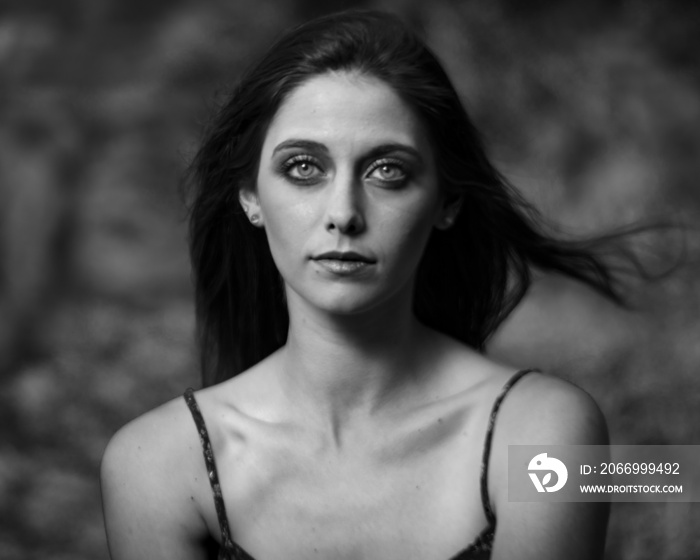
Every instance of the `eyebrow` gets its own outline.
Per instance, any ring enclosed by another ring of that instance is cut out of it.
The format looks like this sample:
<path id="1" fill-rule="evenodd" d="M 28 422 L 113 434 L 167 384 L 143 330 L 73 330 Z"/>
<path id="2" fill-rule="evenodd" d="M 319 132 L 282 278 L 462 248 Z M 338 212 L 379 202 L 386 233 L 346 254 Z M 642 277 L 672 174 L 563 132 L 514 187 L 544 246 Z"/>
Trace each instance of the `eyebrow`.
<path id="1" fill-rule="evenodd" d="M 376 158 L 386 154 L 399 151 L 404 152 L 421 162 L 423 161 L 419 151 L 411 146 L 400 143 L 385 143 L 372 148 L 364 157 L 366 159 Z M 297 148 L 320 151 L 327 154 L 330 150 L 323 144 L 315 141 L 299 139 L 289 139 L 282 142 L 275 147 L 272 154 L 273 156 L 277 153 L 284 150 Z"/>
<path id="2" fill-rule="evenodd" d="M 321 151 L 328 154 L 328 148 L 324 145 L 318 142 L 300 139 L 289 139 L 282 142 L 275 147 L 272 154 L 273 155 L 286 149 L 301 148 L 303 149 Z"/>
<path id="3" fill-rule="evenodd" d="M 370 150 L 365 157 L 367 159 L 371 159 L 395 152 L 403 152 L 414 158 L 419 162 L 422 163 L 423 159 L 419 151 L 411 146 L 399 143 L 387 143 L 375 147 Z"/>

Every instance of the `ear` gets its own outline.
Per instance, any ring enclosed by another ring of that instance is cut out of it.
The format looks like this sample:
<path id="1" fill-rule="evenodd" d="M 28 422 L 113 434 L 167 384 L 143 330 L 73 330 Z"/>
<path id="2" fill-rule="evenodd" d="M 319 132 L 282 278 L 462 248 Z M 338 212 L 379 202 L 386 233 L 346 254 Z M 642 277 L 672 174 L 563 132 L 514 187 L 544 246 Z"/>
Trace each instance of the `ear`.
<path id="1" fill-rule="evenodd" d="M 263 219 L 258 196 L 252 189 L 242 188 L 239 192 L 239 201 L 249 220 L 255 226 L 261 227 L 263 224 Z"/>
<path id="2" fill-rule="evenodd" d="M 462 205 L 463 199 L 463 195 L 455 195 L 446 197 L 441 208 L 434 226 L 438 229 L 443 230 L 449 229 L 454 223 L 458 215 Z"/>

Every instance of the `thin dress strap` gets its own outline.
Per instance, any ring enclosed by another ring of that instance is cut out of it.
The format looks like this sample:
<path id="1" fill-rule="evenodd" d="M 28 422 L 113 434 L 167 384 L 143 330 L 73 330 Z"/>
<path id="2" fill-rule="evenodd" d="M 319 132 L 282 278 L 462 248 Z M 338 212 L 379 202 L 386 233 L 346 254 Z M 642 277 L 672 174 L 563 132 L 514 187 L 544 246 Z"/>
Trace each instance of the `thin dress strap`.
<path id="1" fill-rule="evenodd" d="M 227 515 L 223 499 L 216 466 L 213 451 L 205 422 L 194 396 L 194 392 L 192 388 L 188 388 L 185 392 L 183 396 L 191 413 L 197 429 L 202 447 L 204 459 L 209 480 L 213 492 L 215 507 L 221 532 L 222 546 L 223 549 L 228 551 L 236 549 L 231 537 Z"/>
<path id="2" fill-rule="evenodd" d="M 484 445 L 481 468 L 481 495 L 484 511 L 490 526 L 495 526 L 496 519 L 491 506 L 488 491 L 488 470 L 493 432 L 496 417 L 502 402 L 506 395 L 515 383 L 528 373 L 539 370 L 533 369 L 523 369 L 515 373 L 505 384 L 493 405 L 490 416 Z"/>

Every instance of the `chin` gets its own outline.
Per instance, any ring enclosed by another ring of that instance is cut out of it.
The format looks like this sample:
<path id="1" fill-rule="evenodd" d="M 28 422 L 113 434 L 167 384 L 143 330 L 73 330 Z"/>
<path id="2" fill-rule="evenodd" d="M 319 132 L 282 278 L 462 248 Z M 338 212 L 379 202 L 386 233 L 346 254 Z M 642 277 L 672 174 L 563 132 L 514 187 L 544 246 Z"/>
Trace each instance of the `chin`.
<path id="1" fill-rule="evenodd" d="M 324 294 L 317 292 L 307 301 L 316 308 L 329 314 L 347 317 L 365 315 L 372 313 L 395 314 L 390 310 L 396 310 L 402 306 L 402 302 L 398 301 L 401 297 L 399 293 L 378 293 L 366 287 L 342 293 L 328 293 Z M 410 307 L 410 301 L 405 304 Z"/>
<path id="2" fill-rule="evenodd" d="M 412 293 L 408 286 L 397 282 L 393 283 L 392 289 L 387 289 L 389 286 L 382 282 L 382 286 L 370 282 L 364 283 L 345 283 L 341 282 L 331 283 L 305 283 L 296 287 L 288 284 L 288 302 L 291 303 L 290 296 L 304 302 L 303 307 L 308 306 L 324 313 L 341 316 L 357 316 L 376 312 L 395 314 L 391 310 L 399 309 L 404 305 L 412 307 Z"/>
<path id="3" fill-rule="evenodd" d="M 320 310 L 333 314 L 341 316 L 350 316 L 363 314 L 372 310 L 378 306 L 378 302 L 372 298 L 362 297 L 353 297 L 348 296 L 344 297 L 335 297 L 323 298 L 323 300 L 316 299 L 316 301 L 311 303 Z"/>

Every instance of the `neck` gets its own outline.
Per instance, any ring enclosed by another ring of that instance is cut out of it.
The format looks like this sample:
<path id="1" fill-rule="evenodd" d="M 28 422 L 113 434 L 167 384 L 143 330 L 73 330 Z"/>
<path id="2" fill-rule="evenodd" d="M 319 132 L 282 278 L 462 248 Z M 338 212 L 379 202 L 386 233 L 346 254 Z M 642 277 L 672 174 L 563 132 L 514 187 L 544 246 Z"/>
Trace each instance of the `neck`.
<path id="1" fill-rule="evenodd" d="M 337 448 L 341 445 L 344 433 L 363 424 L 369 417 L 394 408 L 406 399 L 411 387 L 417 383 L 423 345 L 418 341 L 425 341 L 426 329 L 414 318 L 409 305 L 389 302 L 385 305 L 367 312 L 353 315 L 333 315 L 310 308 L 289 294 L 290 327 L 287 343 L 280 355 L 281 361 L 279 385 L 294 410 L 304 415 L 304 420 L 315 424 Z"/>

